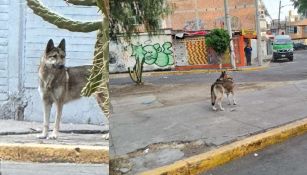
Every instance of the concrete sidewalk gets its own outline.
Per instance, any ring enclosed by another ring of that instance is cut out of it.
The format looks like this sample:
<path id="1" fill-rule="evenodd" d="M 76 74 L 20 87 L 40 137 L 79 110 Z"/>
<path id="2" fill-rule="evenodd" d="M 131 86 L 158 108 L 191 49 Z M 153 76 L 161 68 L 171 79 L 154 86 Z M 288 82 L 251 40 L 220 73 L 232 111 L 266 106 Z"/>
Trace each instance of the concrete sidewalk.
<path id="1" fill-rule="evenodd" d="M 28 163 L 30 162 L 25 163 L 4 161 L 1 161 L 1 173 L 4 175 L 39 175 L 92 175 L 108 175 L 108 169 L 109 169 L 108 165 L 104 164 L 79 164 L 57 163 Z"/>
<path id="2" fill-rule="evenodd" d="M 59 138 L 55 140 L 49 139 L 38 139 L 36 135 L 41 132 L 42 127 L 42 123 L 22 121 L 6 120 L 0 120 L 0 156 L 2 160 L 28 161 L 43 162 L 60 162 L 83 163 L 108 163 L 109 149 L 109 141 L 103 138 L 102 134 L 108 133 L 108 128 L 104 126 L 100 125 L 76 124 L 61 124 Z M 51 124 L 50 133 L 54 125 Z"/>
<path id="3" fill-rule="evenodd" d="M 11 120 L 0 120 L 0 143 L 27 143 L 50 144 L 73 145 L 78 145 L 101 146 L 108 146 L 108 141 L 102 139 L 101 135 L 108 132 L 107 127 L 100 125 L 78 124 L 61 124 L 60 129 L 60 134 L 58 139 L 56 140 L 41 139 L 37 139 L 36 135 L 41 132 L 42 127 L 42 123 L 36 122 L 19 121 Z M 51 133 L 53 126 L 52 122 L 50 125 L 50 133 Z"/>
<path id="4" fill-rule="evenodd" d="M 111 136 L 110 149 L 111 159 L 116 158 L 119 172 L 124 169 L 124 171 L 132 174 L 172 163 L 175 161 L 200 153 L 205 152 L 248 136 L 267 131 L 269 129 L 277 127 L 307 117 L 307 81 L 302 81 L 291 83 L 281 86 L 243 93 L 237 96 L 238 102 L 238 106 L 228 106 L 225 102 L 224 106 L 226 110 L 222 112 L 215 112 L 210 109 L 210 103 L 208 99 L 185 103 L 169 106 L 158 105 L 159 102 L 147 104 L 159 106 L 151 108 L 125 112 L 121 111 L 115 112 L 110 120 Z"/>

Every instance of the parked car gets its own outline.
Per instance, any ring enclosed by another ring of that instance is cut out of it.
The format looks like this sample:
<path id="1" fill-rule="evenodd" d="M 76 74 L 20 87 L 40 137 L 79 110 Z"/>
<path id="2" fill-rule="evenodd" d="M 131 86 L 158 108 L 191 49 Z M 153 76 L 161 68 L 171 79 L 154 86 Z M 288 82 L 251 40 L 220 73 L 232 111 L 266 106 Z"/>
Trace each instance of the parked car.
<path id="1" fill-rule="evenodd" d="M 306 45 L 302 43 L 294 43 L 294 47 L 293 45 L 294 50 L 306 50 L 307 49 L 307 45 Z"/>
<path id="2" fill-rule="evenodd" d="M 290 36 L 288 35 L 277 35 L 275 38 L 273 44 L 272 42 L 273 50 L 273 61 L 280 59 L 288 58 L 289 61 L 293 61 L 293 41 L 292 41 Z"/>

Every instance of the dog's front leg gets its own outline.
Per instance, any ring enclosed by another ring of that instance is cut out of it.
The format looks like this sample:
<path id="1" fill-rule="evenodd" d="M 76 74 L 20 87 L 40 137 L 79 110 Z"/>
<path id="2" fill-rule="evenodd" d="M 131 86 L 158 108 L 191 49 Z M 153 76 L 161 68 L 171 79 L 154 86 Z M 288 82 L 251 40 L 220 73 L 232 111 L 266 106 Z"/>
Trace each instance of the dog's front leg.
<path id="1" fill-rule="evenodd" d="M 229 95 L 229 93 L 225 94 L 227 95 L 228 103 L 228 105 L 231 105 L 231 101 Z"/>
<path id="2" fill-rule="evenodd" d="M 54 128 L 52 133 L 50 137 L 48 138 L 53 139 L 57 139 L 59 131 L 60 125 L 62 114 L 63 106 L 63 102 L 57 102 L 56 105 L 56 117 L 54 125 Z"/>
<path id="3" fill-rule="evenodd" d="M 49 126 L 50 114 L 52 106 L 52 101 L 51 103 L 49 99 L 43 99 L 43 105 L 44 115 L 43 130 L 41 134 L 37 136 L 39 137 L 37 138 L 43 139 L 47 138 L 49 130 Z"/>

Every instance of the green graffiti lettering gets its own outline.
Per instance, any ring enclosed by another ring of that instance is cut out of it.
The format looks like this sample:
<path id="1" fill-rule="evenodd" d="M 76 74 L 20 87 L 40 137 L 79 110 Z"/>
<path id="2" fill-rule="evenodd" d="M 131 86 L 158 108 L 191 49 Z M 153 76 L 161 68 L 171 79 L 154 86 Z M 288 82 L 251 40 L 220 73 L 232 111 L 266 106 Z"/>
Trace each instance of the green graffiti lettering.
<path id="1" fill-rule="evenodd" d="M 154 64 L 160 67 L 164 67 L 175 64 L 174 63 L 174 60 L 172 54 L 173 54 L 172 47 L 172 43 L 170 42 L 165 42 L 162 46 L 158 43 L 151 45 L 143 45 L 145 46 L 139 45 L 132 45 L 132 55 L 130 55 L 136 58 L 134 59 L 138 59 L 141 63 L 142 62 L 144 58 L 144 63 L 145 63 L 149 65 L 153 65 Z"/>

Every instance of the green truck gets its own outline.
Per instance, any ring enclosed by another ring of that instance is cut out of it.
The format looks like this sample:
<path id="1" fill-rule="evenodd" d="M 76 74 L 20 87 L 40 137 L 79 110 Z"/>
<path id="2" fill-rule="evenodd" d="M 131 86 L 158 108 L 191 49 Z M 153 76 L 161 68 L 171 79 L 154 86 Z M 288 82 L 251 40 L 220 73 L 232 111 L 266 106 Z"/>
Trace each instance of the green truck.
<path id="1" fill-rule="evenodd" d="M 288 35 L 276 35 L 274 41 L 272 44 L 273 48 L 273 61 L 280 59 L 288 58 L 289 61 L 293 61 L 293 51 L 294 51 L 293 47 L 293 43 L 290 36 Z"/>

